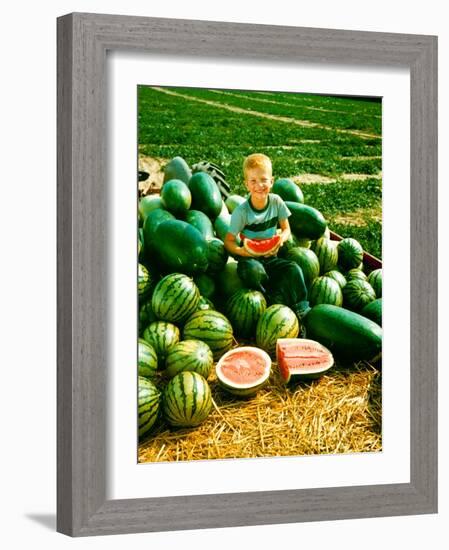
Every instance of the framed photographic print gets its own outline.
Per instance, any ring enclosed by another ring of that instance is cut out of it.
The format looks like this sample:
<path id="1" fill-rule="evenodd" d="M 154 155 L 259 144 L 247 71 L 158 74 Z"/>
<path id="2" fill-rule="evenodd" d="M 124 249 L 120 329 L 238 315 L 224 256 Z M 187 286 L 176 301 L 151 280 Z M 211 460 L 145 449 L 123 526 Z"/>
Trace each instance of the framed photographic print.
<path id="1" fill-rule="evenodd" d="M 58 19 L 58 530 L 73 536 L 266 524 L 437 512 L 436 215 L 436 61 L 436 37 L 72 13 Z"/>

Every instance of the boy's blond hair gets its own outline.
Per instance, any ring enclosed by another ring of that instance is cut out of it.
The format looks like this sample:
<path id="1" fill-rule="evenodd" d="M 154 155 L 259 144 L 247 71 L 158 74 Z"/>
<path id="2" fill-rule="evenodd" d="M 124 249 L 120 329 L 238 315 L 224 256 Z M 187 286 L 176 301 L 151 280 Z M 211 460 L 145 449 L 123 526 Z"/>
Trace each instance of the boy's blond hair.
<path id="1" fill-rule="evenodd" d="M 248 169 L 259 168 L 268 168 L 272 173 L 272 164 L 270 158 L 264 154 L 258 153 L 254 153 L 245 158 L 243 165 L 243 173 L 245 177 Z"/>

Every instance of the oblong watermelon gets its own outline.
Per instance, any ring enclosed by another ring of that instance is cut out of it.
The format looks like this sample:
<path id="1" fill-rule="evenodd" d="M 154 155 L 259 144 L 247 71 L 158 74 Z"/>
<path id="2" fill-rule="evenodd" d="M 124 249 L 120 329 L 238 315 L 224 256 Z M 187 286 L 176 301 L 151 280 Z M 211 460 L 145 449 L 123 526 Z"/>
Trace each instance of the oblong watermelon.
<path id="1" fill-rule="evenodd" d="M 167 273 L 174 272 L 178 272 L 190 275 L 201 272 L 205 272 L 208 266 L 207 251 L 207 243 L 202 234 L 195 228 L 186 222 L 179 220 L 168 220 L 159 224 L 155 230 L 153 246 L 156 252 L 161 269 Z"/>
<path id="2" fill-rule="evenodd" d="M 183 216 L 190 208 L 192 200 L 191 193 L 186 183 L 179 179 L 172 179 L 166 182 L 165 182 L 161 190 L 161 198 L 163 206 L 169 211 L 176 216 Z"/>
<path id="3" fill-rule="evenodd" d="M 218 186 L 212 177 L 204 171 L 194 173 L 190 179 L 188 184 L 192 197 L 192 209 L 199 210 L 206 214 L 211 220 L 215 220 L 221 211 L 223 202 Z"/>
<path id="4" fill-rule="evenodd" d="M 305 318 L 306 337 L 319 342 L 330 350 L 335 356 L 352 361 L 369 360 L 381 353 L 382 345 L 382 330 L 379 325 L 357 313 L 344 308 L 326 304 L 320 304 L 312 308 Z"/>
<path id="5" fill-rule="evenodd" d="M 198 230 L 203 236 L 207 240 L 215 238 L 214 230 L 212 222 L 209 218 L 205 213 L 198 210 L 189 210 L 185 216 L 185 221 L 190 224 Z"/>
<path id="6" fill-rule="evenodd" d="M 167 163 L 164 168 L 164 182 L 174 179 L 178 179 L 183 181 L 187 185 L 192 175 L 191 170 L 186 161 L 182 157 L 176 156 Z"/>
<path id="7" fill-rule="evenodd" d="M 299 186 L 294 181 L 289 178 L 278 178 L 275 182 L 272 188 L 272 192 L 278 195 L 285 201 L 289 201 L 299 203 L 304 203 L 304 197 L 302 192 Z"/>
<path id="8" fill-rule="evenodd" d="M 295 235 L 300 238 L 306 238 L 312 240 L 320 238 L 326 229 L 327 223 L 322 214 L 316 209 L 307 205 L 290 201 L 286 201 L 287 206 L 291 212 L 289 219 L 290 226 Z"/>
<path id="9" fill-rule="evenodd" d="M 360 312 L 360 314 L 375 322 L 380 326 L 382 326 L 382 298 L 377 298 L 369 303 L 365 306 L 363 308 Z"/>

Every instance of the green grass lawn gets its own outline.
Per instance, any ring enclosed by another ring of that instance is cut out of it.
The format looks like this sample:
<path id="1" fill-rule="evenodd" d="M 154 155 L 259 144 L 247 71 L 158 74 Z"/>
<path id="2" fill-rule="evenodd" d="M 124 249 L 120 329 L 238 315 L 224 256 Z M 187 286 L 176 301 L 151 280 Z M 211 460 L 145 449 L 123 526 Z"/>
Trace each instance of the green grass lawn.
<path id="1" fill-rule="evenodd" d="M 367 251 L 381 258 L 381 218 L 382 182 L 380 175 L 382 165 L 381 114 L 381 103 L 376 101 L 306 94 L 268 93 L 226 90 L 222 92 L 189 88 L 165 88 L 184 97 L 169 95 L 149 87 L 138 87 L 138 129 L 139 153 L 149 156 L 169 159 L 177 155 L 182 156 L 190 165 L 202 160 L 213 161 L 222 168 L 234 192 L 243 194 L 242 165 L 244 157 L 253 152 L 265 153 L 272 158 L 274 177 L 296 177 L 304 194 L 306 203 L 320 210 L 329 222 L 330 228 L 343 236 L 357 238 Z M 312 180 L 319 183 L 305 183 Z"/>

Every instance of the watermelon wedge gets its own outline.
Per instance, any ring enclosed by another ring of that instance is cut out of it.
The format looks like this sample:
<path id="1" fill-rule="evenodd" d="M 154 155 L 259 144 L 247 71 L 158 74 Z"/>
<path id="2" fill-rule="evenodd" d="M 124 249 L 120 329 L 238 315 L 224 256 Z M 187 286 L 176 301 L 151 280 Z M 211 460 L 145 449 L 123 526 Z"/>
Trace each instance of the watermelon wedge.
<path id="1" fill-rule="evenodd" d="M 263 239 L 250 239 L 245 237 L 241 235 L 243 241 L 243 245 L 246 251 L 250 253 L 253 256 L 264 256 L 268 254 L 277 248 L 281 240 L 280 235 L 276 235 L 272 237 Z"/>
<path id="2" fill-rule="evenodd" d="M 314 379 L 320 376 L 334 365 L 334 360 L 330 351 L 319 343 L 312 340 L 296 338 L 282 338 L 277 340 L 276 347 L 276 355 L 279 371 L 283 380 L 286 384 L 295 379 Z"/>

